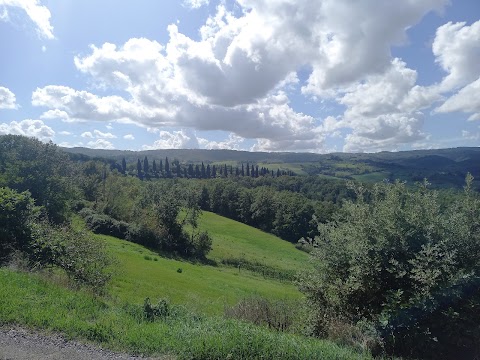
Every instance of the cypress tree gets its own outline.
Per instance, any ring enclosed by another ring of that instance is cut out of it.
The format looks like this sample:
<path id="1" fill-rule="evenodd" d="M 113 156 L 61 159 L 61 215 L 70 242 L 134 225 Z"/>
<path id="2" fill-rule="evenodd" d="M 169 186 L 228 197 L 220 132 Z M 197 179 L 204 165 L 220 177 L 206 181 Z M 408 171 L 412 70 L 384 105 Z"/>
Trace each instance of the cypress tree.
<path id="1" fill-rule="evenodd" d="M 204 164 L 202 161 L 201 168 L 201 178 L 206 178 L 206 173 Z"/>
<path id="2" fill-rule="evenodd" d="M 170 175 L 170 168 L 168 160 L 168 157 L 166 157 L 165 160 L 165 171 L 168 178 Z"/>
<path id="3" fill-rule="evenodd" d="M 241 176 L 244 177 L 245 176 L 244 167 L 243 163 L 242 162 L 241 172 Z"/>
<path id="4" fill-rule="evenodd" d="M 122 163 L 122 173 L 125 174 L 126 172 L 126 161 L 124 157 L 123 156 Z"/>
<path id="5" fill-rule="evenodd" d="M 206 177 L 209 178 L 211 177 L 211 169 L 209 164 L 207 164 L 206 171 Z"/>
<path id="6" fill-rule="evenodd" d="M 193 178 L 194 177 L 194 173 L 193 166 L 192 164 L 189 164 L 188 169 L 188 174 L 190 178 Z"/>
<path id="7" fill-rule="evenodd" d="M 142 179 L 143 175 L 142 177 L 142 165 L 140 159 L 137 159 L 137 173 L 139 178 Z"/>
<path id="8" fill-rule="evenodd" d="M 148 160 L 146 155 L 143 162 L 143 168 L 145 176 L 148 176 L 149 170 L 149 165 Z"/>
<path id="9" fill-rule="evenodd" d="M 153 159 L 152 170 L 155 177 L 157 174 L 157 170 L 156 161 L 154 160 Z"/>
<path id="10" fill-rule="evenodd" d="M 246 176 L 250 176 L 250 169 L 249 164 L 247 161 L 246 168 Z"/>
<path id="11" fill-rule="evenodd" d="M 176 163 L 176 171 L 177 177 L 181 177 L 181 168 L 180 163 L 178 160 Z"/>
<path id="12" fill-rule="evenodd" d="M 212 167 L 212 177 L 215 178 L 216 176 L 216 167 L 214 164 Z"/>
<path id="13" fill-rule="evenodd" d="M 160 173 L 163 174 L 163 164 L 162 160 L 160 160 L 159 169 Z"/>

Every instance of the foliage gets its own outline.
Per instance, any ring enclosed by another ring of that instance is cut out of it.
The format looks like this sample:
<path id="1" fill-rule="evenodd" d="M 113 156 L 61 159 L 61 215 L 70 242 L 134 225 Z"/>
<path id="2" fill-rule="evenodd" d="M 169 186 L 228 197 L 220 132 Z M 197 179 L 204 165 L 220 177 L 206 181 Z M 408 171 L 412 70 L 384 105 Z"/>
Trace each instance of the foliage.
<path id="1" fill-rule="evenodd" d="M 69 202 L 73 197 L 73 190 L 70 179 L 71 170 L 67 155 L 61 151 L 52 142 L 45 144 L 38 140 L 15 135 L 0 136 L 0 186 L 5 186 L 20 192 L 29 191 L 37 206 L 42 206 L 50 221 L 58 223 L 65 221 L 69 215 Z"/>
<path id="2" fill-rule="evenodd" d="M 147 297 L 144 302 L 143 311 L 145 319 L 149 321 L 154 321 L 157 319 L 165 319 L 170 313 L 170 305 L 167 299 L 160 299 L 157 305 L 152 305 L 149 298 Z"/>
<path id="3" fill-rule="evenodd" d="M 60 227 L 53 227 L 45 222 L 37 222 L 32 227 L 32 241 L 27 251 L 31 264 L 35 268 L 39 268 L 56 266 L 64 270 L 68 277 L 75 286 L 85 286 L 97 293 L 102 293 L 111 277 L 109 267 L 112 263 L 111 257 L 107 254 L 103 243 L 94 240 L 85 233 L 76 231 L 66 226 Z"/>
<path id="4" fill-rule="evenodd" d="M 290 332 L 298 329 L 302 325 L 298 323 L 302 320 L 301 309 L 301 304 L 290 301 L 280 300 L 272 301 L 258 296 L 244 299 L 233 306 L 225 308 L 225 316 L 229 318 L 234 318 L 250 322 L 256 325 L 264 326 L 277 331 Z"/>
<path id="5" fill-rule="evenodd" d="M 0 264 L 8 260 L 9 256 L 16 250 L 23 251 L 27 249 L 31 239 L 31 223 L 35 217 L 36 212 L 33 200 L 28 192 L 19 193 L 14 190 L 7 188 L 0 188 Z"/>
<path id="6" fill-rule="evenodd" d="M 427 357 L 434 354 L 438 357 L 446 357 L 474 349 L 480 338 L 480 292 L 479 288 L 480 258 L 480 203 L 471 190 L 472 177 L 468 176 L 464 195 L 444 208 L 440 204 L 437 192 L 429 190 L 425 181 L 415 192 L 399 182 L 377 184 L 369 194 L 361 187 L 355 187 L 358 198 L 356 202 L 347 202 L 331 223 L 319 224 L 318 248 L 312 252 L 315 271 L 304 273 L 299 284 L 311 303 L 316 319 L 315 334 L 325 336 L 331 323 L 338 320 L 355 324 L 364 320 L 373 323 L 381 334 L 387 351 L 402 355 Z"/>

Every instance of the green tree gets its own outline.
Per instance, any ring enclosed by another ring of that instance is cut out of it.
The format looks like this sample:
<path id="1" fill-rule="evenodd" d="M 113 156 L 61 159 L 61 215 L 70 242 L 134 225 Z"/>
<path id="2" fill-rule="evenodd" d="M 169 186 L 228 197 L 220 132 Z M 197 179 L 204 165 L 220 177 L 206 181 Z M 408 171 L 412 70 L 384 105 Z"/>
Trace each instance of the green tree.
<path id="1" fill-rule="evenodd" d="M 140 159 L 137 159 L 137 175 L 139 179 L 143 179 L 142 166 Z"/>
<path id="2" fill-rule="evenodd" d="M 147 156 L 146 155 L 143 161 L 143 167 L 144 175 L 147 177 L 149 174 L 149 164 Z"/>
<path id="3" fill-rule="evenodd" d="M 31 240 L 31 224 L 35 217 L 34 201 L 31 197 L 29 192 L 25 192 L 19 193 L 14 190 L 7 188 L 0 188 L 0 265 L 7 260 L 14 250 L 22 251 L 26 251 Z"/>
<path id="4" fill-rule="evenodd" d="M 166 157 L 165 160 L 165 172 L 167 177 L 170 177 L 170 166 L 168 161 L 168 157 Z"/>
<path id="5" fill-rule="evenodd" d="M 125 174 L 126 172 L 127 167 L 125 158 L 123 156 L 122 161 L 122 174 Z"/>

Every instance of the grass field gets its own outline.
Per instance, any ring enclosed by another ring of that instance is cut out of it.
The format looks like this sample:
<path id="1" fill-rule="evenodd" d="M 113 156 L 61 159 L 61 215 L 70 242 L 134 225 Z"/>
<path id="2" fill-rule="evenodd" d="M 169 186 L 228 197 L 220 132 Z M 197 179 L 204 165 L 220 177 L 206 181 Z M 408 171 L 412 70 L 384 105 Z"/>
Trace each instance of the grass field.
<path id="1" fill-rule="evenodd" d="M 262 264 L 268 267 L 277 268 L 283 270 L 287 270 L 296 271 L 308 266 L 308 254 L 297 249 L 294 245 L 275 236 L 233 220 L 220 216 L 210 212 L 203 212 L 199 221 L 199 228 L 202 230 L 207 230 L 213 239 L 213 248 L 207 257 L 219 263 L 223 260 L 236 259 Z"/>
<path id="2" fill-rule="evenodd" d="M 108 251 L 117 259 L 116 273 L 111 285 L 110 293 L 120 300 L 138 304 L 143 302 L 145 298 L 149 297 L 153 300 L 166 297 L 176 304 L 186 304 L 191 309 L 197 312 L 205 312 L 211 314 L 219 314 L 223 312 L 225 305 L 231 305 L 244 298 L 256 295 L 272 299 L 301 299 L 301 294 L 293 284 L 270 279 L 265 279 L 261 276 L 246 270 L 197 264 L 160 257 L 155 253 L 139 245 L 107 236 L 94 235 L 106 242 Z"/>
<path id="3" fill-rule="evenodd" d="M 208 317 L 195 315 L 181 308 L 173 307 L 164 318 L 151 321 L 144 319 L 142 306 L 105 301 L 82 291 L 73 291 L 48 281 L 37 275 L 17 272 L 7 269 L 0 269 L 0 325 L 13 324 L 49 331 L 59 332 L 68 338 L 90 341 L 110 349 L 145 355 L 167 355 L 164 359 L 366 359 L 371 358 L 367 355 L 359 354 L 347 348 L 342 348 L 330 342 L 311 339 L 285 333 L 278 333 L 242 322 L 216 317 Z"/>

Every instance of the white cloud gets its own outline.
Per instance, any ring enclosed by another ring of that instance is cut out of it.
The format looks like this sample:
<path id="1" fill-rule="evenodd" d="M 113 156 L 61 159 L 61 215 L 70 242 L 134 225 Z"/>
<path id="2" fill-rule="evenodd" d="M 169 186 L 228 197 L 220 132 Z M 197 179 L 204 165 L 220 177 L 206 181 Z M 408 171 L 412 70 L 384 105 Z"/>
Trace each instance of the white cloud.
<path id="1" fill-rule="evenodd" d="M 455 23 L 450 22 L 438 28 L 436 34 L 432 47 L 434 55 L 436 56 L 436 61 L 448 74 L 443 80 L 441 84 L 442 91 L 448 91 L 462 87 L 476 80 L 480 77 L 480 20 L 468 27 L 465 22 Z"/>
<path id="2" fill-rule="evenodd" d="M 73 134 L 72 133 L 68 131 L 60 131 L 57 133 L 64 136 L 68 136 Z"/>
<path id="3" fill-rule="evenodd" d="M 128 140 L 135 140 L 135 139 L 134 135 L 130 134 L 127 134 L 123 136 L 123 139 Z"/>
<path id="4" fill-rule="evenodd" d="M 69 119 L 69 116 L 67 112 L 56 109 L 54 110 L 49 110 L 43 113 L 40 117 L 42 119 L 61 119 L 65 121 Z"/>
<path id="5" fill-rule="evenodd" d="M 113 139 L 118 137 L 113 134 L 109 133 L 105 133 L 95 129 L 93 132 L 93 133 L 89 131 L 81 133 L 81 137 L 93 139 Z"/>
<path id="6" fill-rule="evenodd" d="M 240 150 L 241 145 L 245 139 L 232 133 L 230 133 L 228 138 L 223 141 L 211 141 L 203 138 L 199 138 L 198 141 L 202 148 L 209 149 L 225 149 Z"/>
<path id="7" fill-rule="evenodd" d="M 462 136 L 464 139 L 478 141 L 480 140 L 480 132 L 476 132 L 476 133 L 464 130 L 463 132 L 462 130 Z"/>
<path id="8" fill-rule="evenodd" d="M 14 93 L 7 88 L 5 87 L 1 87 L 0 85 L 0 109 L 17 109 L 18 105 L 16 103 L 16 98 Z"/>
<path id="9" fill-rule="evenodd" d="M 110 139 L 117 138 L 117 136 L 111 133 L 105 133 L 95 129 L 93 133 L 94 133 L 95 137 L 101 139 Z"/>
<path id="10" fill-rule="evenodd" d="M 0 0 L 0 6 L 3 6 L 3 14 L 1 17 L 2 20 L 9 20 L 7 9 L 9 7 L 19 8 L 25 11 L 27 15 L 30 19 L 35 25 L 38 33 L 40 37 L 50 39 L 54 39 L 53 31 L 53 27 L 50 22 L 51 13 L 47 7 L 41 4 L 40 0 Z"/>
<path id="11" fill-rule="evenodd" d="M 94 137 L 92 133 L 90 132 L 84 132 L 79 136 L 86 138 L 91 138 L 93 139 Z"/>
<path id="12" fill-rule="evenodd" d="M 469 120 L 480 120 L 480 77 L 476 80 L 463 88 L 457 93 L 444 102 L 441 106 L 434 110 L 439 113 L 460 112 L 473 113 L 469 118 Z"/>
<path id="13" fill-rule="evenodd" d="M 108 150 L 114 149 L 114 148 L 113 144 L 109 141 L 104 139 L 97 139 L 94 141 L 89 141 L 86 145 L 88 146 L 87 147 L 95 149 L 110 149 Z"/>
<path id="14" fill-rule="evenodd" d="M 199 146 L 198 140 L 195 134 L 186 130 L 182 129 L 183 130 L 170 132 L 164 131 L 160 131 L 159 134 L 160 139 L 155 141 L 152 146 L 146 145 L 142 146 L 143 150 L 166 149 L 175 149 L 186 148 L 191 149 L 198 148 Z"/>
<path id="15" fill-rule="evenodd" d="M 397 60 L 391 60 L 390 47 L 406 42 L 406 31 L 431 10 L 441 10 L 448 0 L 424 0 L 388 3 L 382 0 L 352 3 L 348 0 L 298 1 L 238 0 L 243 11 L 231 12 L 222 4 L 200 30 L 200 39 L 196 41 L 179 32 L 178 27 L 173 24 L 168 27 L 170 38 L 166 45 L 143 38 L 129 40 L 121 46 L 106 43 L 99 47 L 92 45 L 90 55 L 75 57 L 75 66 L 103 87 L 128 92 L 128 97 L 102 96 L 61 86 L 47 86 L 36 90 L 32 96 L 32 104 L 67 113 L 69 121 L 129 122 L 153 130 L 165 127 L 205 130 L 220 130 L 230 132 L 241 138 L 258 139 L 255 149 L 272 150 L 302 150 L 323 151 L 325 138 L 333 125 L 333 132 L 346 127 L 351 133 L 347 140 L 360 150 L 363 143 L 368 148 L 417 141 L 425 136 L 422 131 L 422 114 L 418 112 L 441 98 L 437 90 L 415 85 L 416 73 Z M 330 96 L 347 107 L 345 115 L 337 119 L 322 121 L 294 110 L 285 90 L 300 87 L 307 96 Z M 194 138 L 182 130 L 178 132 L 162 132 L 153 147 L 178 147 Z M 312 69 L 307 81 L 301 83 L 295 73 L 300 69 Z"/>
<path id="16" fill-rule="evenodd" d="M 53 139 L 55 132 L 53 129 L 46 125 L 40 120 L 35 120 L 27 119 L 19 122 L 13 121 L 9 123 L 0 123 L 0 135 L 10 134 L 27 136 L 30 137 L 35 137 L 42 141 L 48 141 Z"/>
<path id="17" fill-rule="evenodd" d="M 405 63 L 395 58 L 390 67 L 384 74 L 368 76 L 365 82 L 349 87 L 344 95 L 337 100 L 346 107 L 344 115 L 338 119 L 328 118 L 321 127 L 325 133 L 344 128 L 348 129 L 352 132 L 346 136 L 344 150 L 351 151 L 393 150 L 402 144 L 417 142 L 426 138 L 427 134 L 422 131 L 424 118 L 423 113 L 419 110 L 429 108 L 433 103 L 441 98 L 437 90 L 416 85 L 417 74 L 415 70 L 407 68 Z"/>
<path id="18" fill-rule="evenodd" d="M 468 120 L 480 120 L 480 104 L 479 100 L 480 92 L 480 20 L 467 27 L 465 22 L 457 23 L 448 23 L 438 28 L 433 45 L 433 51 L 436 57 L 436 60 L 447 73 L 439 87 L 444 92 L 459 90 L 449 98 L 440 106 L 434 110 L 438 113 L 462 112 L 471 114 Z"/>
<path id="19" fill-rule="evenodd" d="M 209 4 L 209 0 L 183 0 L 183 4 L 185 7 L 193 9 L 197 9 L 203 6 L 205 6 Z"/>

